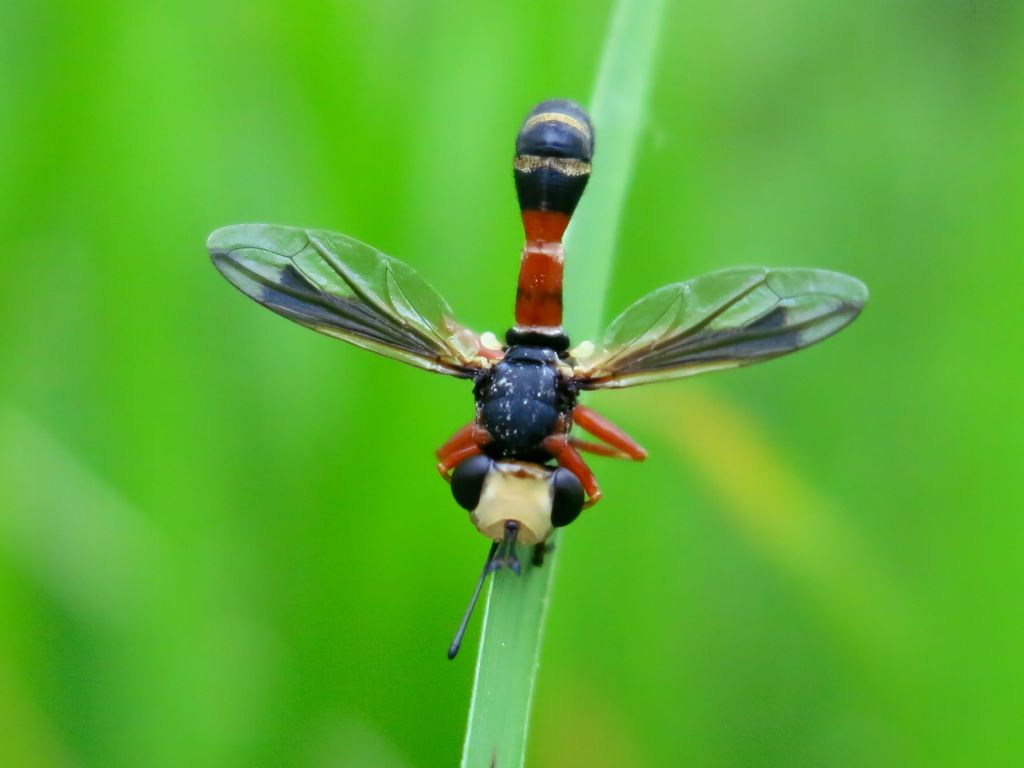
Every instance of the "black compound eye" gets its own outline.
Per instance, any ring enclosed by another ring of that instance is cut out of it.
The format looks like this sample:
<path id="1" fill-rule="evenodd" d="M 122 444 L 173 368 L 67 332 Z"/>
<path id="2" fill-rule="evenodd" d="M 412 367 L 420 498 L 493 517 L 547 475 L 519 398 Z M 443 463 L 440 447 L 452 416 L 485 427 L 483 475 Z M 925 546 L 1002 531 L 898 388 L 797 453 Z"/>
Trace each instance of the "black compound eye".
<path id="1" fill-rule="evenodd" d="M 475 509 L 479 502 L 484 480 L 490 471 L 493 463 L 491 459 L 483 455 L 476 455 L 462 461 L 454 470 L 451 477 L 451 488 L 452 494 L 458 504 L 466 510 L 471 511 Z"/>
<path id="2" fill-rule="evenodd" d="M 580 480 L 571 472 L 563 468 L 559 468 L 553 471 L 550 482 L 553 490 L 553 499 L 551 517 L 551 522 L 554 527 L 563 527 L 574 521 L 581 512 L 584 501 L 584 492 Z"/>

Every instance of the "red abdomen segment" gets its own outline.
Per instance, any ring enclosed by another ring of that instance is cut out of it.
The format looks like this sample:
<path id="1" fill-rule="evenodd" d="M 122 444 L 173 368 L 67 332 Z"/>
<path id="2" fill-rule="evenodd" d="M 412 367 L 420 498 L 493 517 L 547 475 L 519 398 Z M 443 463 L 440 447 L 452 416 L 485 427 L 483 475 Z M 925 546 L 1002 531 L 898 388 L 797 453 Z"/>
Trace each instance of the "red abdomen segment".
<path id="1" fill-rule="evenodd" d="M 554 100 L 541 103 L 529 113 L 516 139 L 515 178 L 526 238 L 522 256 L 516 303 L 516 326 L 508 334 L 508 343 L 537 343 L 549 338 L 553 341 L 552 348 L 558 349 L 565 338 L 562 329 L 563 250 L 562 239 L 571 216 L 587 184 L 593 147 L 593 131 L 588 117 L 581 107 L 570 101 Z"/>
<path id="2" fill-rule="evenodd" d="M 526 238 L 523 250 L 516 299 L 515 319 L 518 326 L 526 328 L 552 328 L 560 330 L 562 322 L 562 297 L 564 256 L 561 240 L 569 219 L 566 214 L 554 211 L 526 210 L 522 213 Z"/>

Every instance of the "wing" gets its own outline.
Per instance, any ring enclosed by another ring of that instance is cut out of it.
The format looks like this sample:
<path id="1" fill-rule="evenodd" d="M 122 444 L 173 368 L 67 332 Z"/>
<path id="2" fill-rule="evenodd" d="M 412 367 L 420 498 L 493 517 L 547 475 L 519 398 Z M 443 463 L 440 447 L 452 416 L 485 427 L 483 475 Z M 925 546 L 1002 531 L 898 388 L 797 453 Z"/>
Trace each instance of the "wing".
<path id="1" fill-rule="evenodd" d="M 421 368 L 467 378 L 486 365 L 477 336 L 455 323 L 446 301 L 407 265 L 349 237 L 330 232 L 260 224 L 227 226 L 212 233 L 206 243 L 215 267 L 232 284 L 260 304 L 311 329 Z"/>
<path id="2" fill-rule="evenodd" d="M 583 389 L 615 388 L 694 375 L 708 371 L 738 367 L 777 357 L 816 343 L 839 331 L 857 316 L 867 299 L 867 289 L 858 279 L 828 270 L 741 268 L 720 271 L 657 289 L 630 306 L 612 322 L 599 349 L 576 349 L 575 378 Z"/>

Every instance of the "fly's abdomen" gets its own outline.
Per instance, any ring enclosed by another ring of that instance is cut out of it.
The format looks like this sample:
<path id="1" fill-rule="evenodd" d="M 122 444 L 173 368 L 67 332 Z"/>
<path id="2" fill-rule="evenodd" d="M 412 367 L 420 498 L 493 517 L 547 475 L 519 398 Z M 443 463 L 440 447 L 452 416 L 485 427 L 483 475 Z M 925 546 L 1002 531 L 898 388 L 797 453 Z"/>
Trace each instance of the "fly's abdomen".
<path id="1" fill-rule="evenodd" d="M 559 352 L 565 352 L 571 345 L 562 328 L 563 256 L 562 237 L 587 184 L 593 150 L 593 130 L 585 111 L 572 101 L 550 100 L 541 103 L 528 115 L 517 137 L 514 166 L 516 187 L 522 215 L 526 240 L 522 254 L 515 309 L 516 325 L 505 335 L 508 344 L 542 344 Z"/>
<path id="2" fill-rule="evenodd" d="M 521 211 L 550 211 L 562 214 L 566 223 L 574 211 L 588 182 L 593 151 L 593 129 L 587 114 L 579 105 L 567 100 L 550 100 L 541 103 L 530 112 L 521 128 L 516 141 L 515 174 L 516 187 Z"/>

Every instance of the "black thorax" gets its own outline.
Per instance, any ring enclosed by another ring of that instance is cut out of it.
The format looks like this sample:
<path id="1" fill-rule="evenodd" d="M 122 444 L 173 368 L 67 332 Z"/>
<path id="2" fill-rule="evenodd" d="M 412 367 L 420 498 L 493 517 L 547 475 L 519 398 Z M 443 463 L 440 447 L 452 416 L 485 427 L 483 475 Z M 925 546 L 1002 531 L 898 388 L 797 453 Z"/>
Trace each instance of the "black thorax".
<path id="1" fill-rule="evenodd" d="M 478 423 L 487 430 L 493 439 L 483 450 L 492 458 L 512 458 L 525 461 L 543 462 L 552 458 L 542 446 L 544 439 L 558 431 L 560 423 L 566 424 L 576 403 L 575 386 L 558 373 L 558 354 L 550 348 L 527 346 L 514 346 L 509 348 L 503 359 L 478 380 L 474 389 L 478 412 Z"/>

